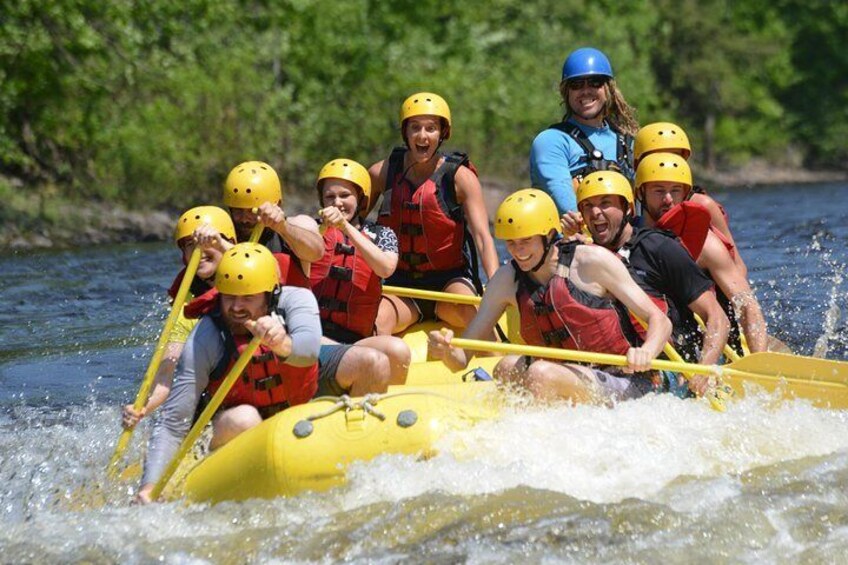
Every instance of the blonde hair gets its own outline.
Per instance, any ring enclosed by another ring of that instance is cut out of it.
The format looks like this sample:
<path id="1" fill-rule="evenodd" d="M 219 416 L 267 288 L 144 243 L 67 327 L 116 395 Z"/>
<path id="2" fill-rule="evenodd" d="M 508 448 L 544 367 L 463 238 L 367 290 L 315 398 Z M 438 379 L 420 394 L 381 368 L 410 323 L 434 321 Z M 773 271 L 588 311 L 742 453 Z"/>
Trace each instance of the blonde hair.
<path id="1" fill-rule="evenodd" d="M 615 128 L 626 134 L 635 136 L 639 128 L 638 122 L 635 116 L 636 112 L 627 102 L 621 92 L 617 87 L 614 79 L 608 79 L 604 87 L 607 96 L 603 112 L 603 117 Z M 566 120 L 573 115 L 573 111 L 568 102 L 568 95 L 569 89 L 567 84 L 568 80 L 562 80 L 559 86 L 559 91 L 562 99 L 561 103 L 565 108 L 566 112 L 564 118 Z"/>

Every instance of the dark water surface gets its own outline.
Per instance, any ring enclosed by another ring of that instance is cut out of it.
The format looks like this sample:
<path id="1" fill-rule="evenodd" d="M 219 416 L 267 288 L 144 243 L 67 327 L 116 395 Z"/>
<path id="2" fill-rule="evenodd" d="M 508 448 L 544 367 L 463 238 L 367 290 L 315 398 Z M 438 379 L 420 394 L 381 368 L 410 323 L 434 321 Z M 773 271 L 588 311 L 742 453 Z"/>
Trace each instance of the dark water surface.
<path id="1" fill-rule="evenodd" d="M 387 456 L 352 468 L 348 487 L 286 499 L 205 506 L 173 503 L 141 508 L 126 506 L 135 484 L 105 484 L 103 470 L 119 432 L 117 406 L 132 399 L 167 310 L 163 292 L 181 264 L 172 245 L 144 245 L 0 255 L 0 562 L 65 562 L 194 563 L 378 561 L 569 562 L 842 562 L 848 551 L 848 413 L 817 410 L 802 402 L 778 403 L 758 393 L 734 404 L 726 414 L 714 413 L 702 404 L 655 396 L 611 408 L 514 407 L 501 419 L 446 439 L 441 454 L 423 463 L 402 456 Z M 771 330 L 800 353 L 848 359 L 845 267 L 848 262 L 848 186 L 831 184 L 747 189 L 715 195 L 725 204 Z"/>

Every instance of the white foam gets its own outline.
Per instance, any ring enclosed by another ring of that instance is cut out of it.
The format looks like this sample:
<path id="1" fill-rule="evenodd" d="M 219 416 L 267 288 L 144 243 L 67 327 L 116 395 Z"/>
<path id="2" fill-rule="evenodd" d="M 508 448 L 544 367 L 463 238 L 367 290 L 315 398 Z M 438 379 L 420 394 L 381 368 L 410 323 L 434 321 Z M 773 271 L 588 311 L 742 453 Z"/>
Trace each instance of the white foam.
<path id="1" fill-rule="evenodd" d="M 724 477 L 769 464 L 848 449 L 848 413 L 816 409 L 804 401 L 778 402 L 764 393 L 733 402 L 726 413 L 713 412 L 705 402 L 679 400 L 669 395 L 651 395 L 638 401 L 622 403 L 613 408 L 562 405 L 510 408 L 499 420 L 481 424 L 472 429 L 448 435 L 439 446 L 440 454 L 425 462 L 402 456 L 382 456 L 372 461 L 355 464 L 350 468 L 343 503 L 346 508 L 387 500 L 395 501 L 436 490 L 458 495 L 494 492 L 522 485 L 555 491 L 593 502 L 616 502 L 629 497 L 655 499 L 665 486 L 682 477 L 712 478 L 718 498 L 734 497 L 735 481 Z"/>

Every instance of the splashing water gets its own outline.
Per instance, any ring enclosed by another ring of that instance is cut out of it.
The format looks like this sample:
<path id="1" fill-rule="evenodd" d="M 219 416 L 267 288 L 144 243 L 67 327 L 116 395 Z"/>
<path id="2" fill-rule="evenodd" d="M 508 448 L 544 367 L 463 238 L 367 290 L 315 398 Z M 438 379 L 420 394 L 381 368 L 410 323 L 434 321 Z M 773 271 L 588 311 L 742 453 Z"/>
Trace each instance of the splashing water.
<path id="1" fill-rule="evenodd" d="M 141 507 L 128 506 L 137 483 L 105 481 L 105 467 L 119 433 L 118 406 L 133 397 L 166 311 L 164 292 L 180 265 L 172 246 L 144 245 L 0 257 L 0 270 L 11 275 L 0 280 L 0 559 L 4 562 L 376 562 L 727 562 L 840 562 L 848 552 L 848 413 L 819 410 L 802 401 L 778 402 L 767 394 L 750 391 L 721 415 L 701 403 L 658 394 L 611 408 L 526 405 L 516 399 L 498 420 L 446 436 L 430 459 L 388 455 L 350 467 L 348 485 L 331 491 L 269 501 L 255 500 L 211 506 L 178 502 Z M 755 189 L 716 195 L 731 212 L 731 224 L 773 332 L 800 353 L 816 350 L 836 359 L 848 356 L 848 331 L 840 314 L 845 308 L 844 267 L 848 262 L 848 228 L 835 213 L 845 208 L 848 190 L 825 185 L 804 188 L 802 200 L 796 186 Z M 147 422 L 136 433 L 130 452 L 137 455 L 150 428 Z"/>

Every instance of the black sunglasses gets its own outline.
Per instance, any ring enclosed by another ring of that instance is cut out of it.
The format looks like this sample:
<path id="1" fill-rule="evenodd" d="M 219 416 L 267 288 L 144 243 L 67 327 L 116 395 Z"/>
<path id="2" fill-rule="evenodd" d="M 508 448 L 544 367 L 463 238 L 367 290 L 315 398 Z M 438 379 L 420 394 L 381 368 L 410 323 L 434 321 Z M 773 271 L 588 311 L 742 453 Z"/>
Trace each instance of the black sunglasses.
<path id="1" fill-rule="evenodd" d="M 581 89 L 588 85 L 590 87 L 596 89 L 601 87 L 607 83 L 607 79 L 603 77 L 593 77 L 589 78 L 570 80 L 567 83 L 567 88 L 574 90 Z"/>

